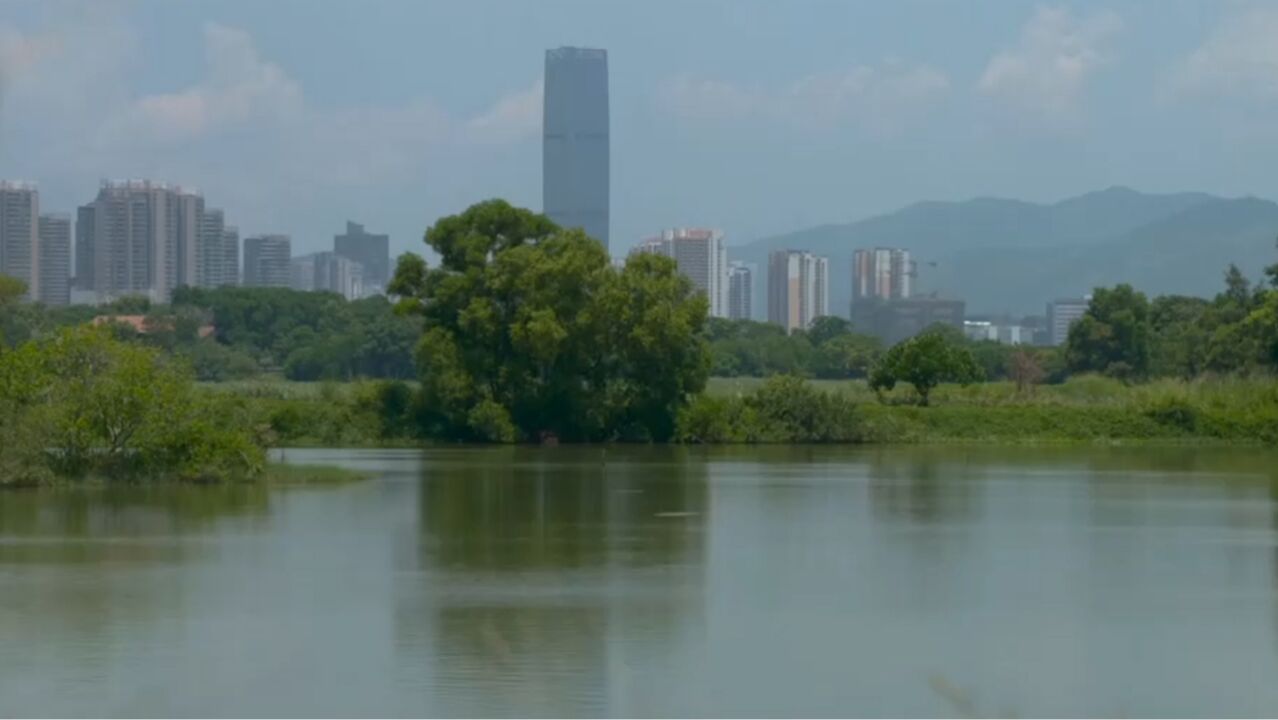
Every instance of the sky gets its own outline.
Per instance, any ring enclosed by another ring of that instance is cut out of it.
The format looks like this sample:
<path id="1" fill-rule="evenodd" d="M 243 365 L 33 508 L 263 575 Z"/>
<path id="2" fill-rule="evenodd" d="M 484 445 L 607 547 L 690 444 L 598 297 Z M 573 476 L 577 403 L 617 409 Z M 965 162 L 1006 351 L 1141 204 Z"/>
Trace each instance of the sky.
<path id="1" fill-rule="evenodd" d="M 348 218 L 390 235 L 393 251 L 420 250 L 423 231 L 436 219 L 492 196 L 540 210 L 541 79 L 545 49 L 565 45 L 603 47 L 610 53 L 613 254 L 667 226 L 721 227 L 732 242 L 888 212 L 916 201 L 998 196 L 1046 202 L 1119 184 L 1150 192 L 1196 190 L 1231 196 L 1278 196 L 1278 3 L 1174 0 L 1057 3 L 987 2 L 656 1 L 202 0 L 0 0 L 0 178 L 36 181 L 43 210 L 70 212 L 92 198 L 101 179 L 146 178 L 197 188 L 246 235 L 279 231 L 294 236 L 294 253 L 327 249 Z"/>

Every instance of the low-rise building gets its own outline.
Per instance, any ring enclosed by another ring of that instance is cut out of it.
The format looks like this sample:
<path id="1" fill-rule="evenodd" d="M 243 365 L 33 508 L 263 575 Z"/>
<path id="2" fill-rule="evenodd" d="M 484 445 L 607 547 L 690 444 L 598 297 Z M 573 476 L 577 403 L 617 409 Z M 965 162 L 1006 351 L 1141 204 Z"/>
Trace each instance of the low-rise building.
<path id="1" fill-rule="evenodd" d="M 913 336 L 935 325 L 946 325 L 964 332 L 965 306 L 964 301 L 925 297 L 913 297 L 882 301 L 868 301 L 853 303 L 851 320 L 854 329 L 858 332 L 874 335 L 887 345 L 891 345 Z"/>
<path id="2" fill-rule="evenodd" d="M 1070 326 L 1084 315 L 1090 303 L 1091 297 L 1087 296 L 1081 298 L 1074 298 L 1058 299 L 1048 303 L 1046 308 L 1047 318 L 1048 344 L 1055 346 L 1064 344 L 1067 339 Z"/>

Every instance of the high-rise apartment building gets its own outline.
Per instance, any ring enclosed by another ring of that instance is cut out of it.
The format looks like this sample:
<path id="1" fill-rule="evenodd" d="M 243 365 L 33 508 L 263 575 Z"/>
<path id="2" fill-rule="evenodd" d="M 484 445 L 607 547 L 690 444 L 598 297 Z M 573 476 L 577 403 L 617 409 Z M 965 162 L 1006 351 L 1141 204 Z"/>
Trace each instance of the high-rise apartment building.
<path id="1" fill-rule="evenodd" d="M 246 238 L 243 242 L 243 285 L 250 287 L 290 287 L 291 238 L 287 235 L 273 234 Z"/>
<path id="2" fill-rule="evenodd" d="M 384 291 L 390 281 L 389 242 L 388 235 L 367 233 L 362 224 L 347 221 L 345 233 L 334 237 L 334 251 L 339 255 L 359 264 L 363 270 L 362 284 L 370 290 Z"/>
<path id="3" fill-rule="evenodd" d="M 1049 345 L 1063 345 L 1067 339 L 1070 326 L 1084 315 L 1090 303 L 1090 296 L 1081 298 L 1058 299 L 1048 303 L 1046 308 Z"/>
<path id="4" fill-rule="evenodd" d="M 39 217 L 39 272 L 40 276 L 37 297 L 41 303 L 52 306 L 62 306 L 70 303 L 71 250 L 71 221 L 69 215 L 61 214 L 46 214 Z"/>
<path id="5" fill-rule="evenodd" d="M 200 285 L 204 256 L 204 198 L 197 192 L 146 180 L 103 182 L 96 199 L 78 210 L 76 230 L 76 284 L 79 289 L 95 291 L 100 299 L 132 294 L 144 294 L 158 301 L 166 301 L 178 285 Z"/>
<path id="6" fill-rule="evenodd" d="M 238 228 L 234 226 L 224 226 L 221 243 L 222 259 L 222 269 L 221 274 L 222 284 L 234 286 L 241 284 L 240 244 Z"/>
<path id="7" fill-rule="evenodd" d="M 751 319 L 753 306 L 753 277 L 752 268 L 742 263 L 734 262 L 729 264 L 728 277 L 728 292 L 727 317 L 734 320 Z"/>
<path id="8" fill-rule="evenodd" d="M 315 279 L 316 289 L 337 293 L 348 300 L 355 300 L 361 298 L 364 292 L 363 276 L 364 270 L 360 263 L 342 255 L 330 252 L 315 253 Z"/>
<path id="9" fill-rule="evenodd" d="M 174 266 L 173 287 L 182 286 L 196 287 L 202 285 L 202 276 L 204 272 L 204 262 L 202 245 L 204 222 L 204 198 L 198 193 L 180 188 L 176 188 L 170 198 L 173 215 L 175 251 L 173 255 Z"/>
<path id="10" fill-rule="evenodd" d="M 225 234 L 225 216 L 221 209 L 209 208 L 204 210 L 199 229 L 199 261 L 197 286 L 204 288 L 214 288 L 233 283 L 226 280 L 226 265 L 223 245 Z"/>
<path id="11" fill-rule="evenodd" d="M 289 263 L 290 279 L 289 287 L 294 290 L 305 292 L 316 291 L 315 254 L 310 254 L 291 258 Z"/>
<path id="12" fill-rule="evenodd" d="M 717 230 L 701 228 L 676 228 L 663 231 L 660 236 L 643 241 L 632 251 L 657 253 L 674 259 L 679 272 L 689 279 L 696 288 L 706 294 L 709 304 L 710 315 L 714 317 L 728 317 L 728 266 L 723 233 Z"/>
<path id="13" fill-rule="evenodd" d="M 855 251 L 853 261 L 853 302 L 872 300 L 892 300 L 909 298 L 911 294 L 911 282 L 914 272 L 908 249 L 877 248 L 872 250 L 859 249 Z"/>
<path id="14" fill-rule="evenodd" d="M 790 250 L 781 250 L 770 253 L 768 276 L 768 321 L 780 325 L 788 332 L 809 327 L 814 319 L 828 314 L 829 274 L 828 259 L 804 251 Z"/>
<path id="15" fill-rule="evenodd" d="M 39 202 L 38 191 L 33 183 L 0 181 L 0 273 L 23 282 L 27 288 L 26 298 L 39 298 L 41 274 L 39 263 Z"/>
<path id="16" fill-rule="evenodd" d="M 96 205 L 92 204 L 78 207 L 75 228 L 75 241 L 74 264 L 75 268 L 74 285 L 76 290 L 91 292 L 96 289 L 94 267 L 95 259 L 94 248 L 96 221 Z"/>
<path id="17" fill-rule="evenodd" d="M 610 190 L 608 68 L 606 50 L 569 47 L 563 47 L 546 51 L 543 108 L 543 211 L 551 220 L 566 228 L 579 227 L 609 248 Z"/>
<path id="18" fill-rule="evenodd" d="M 359 263 L 335 252 L 320 252 L 292 258 L 290 262 L 291 287 L 296 290 L 333 292 L 341 295 L 348 300 L 355 300 L 363 297 L 364 289 L 362 278 L 364 270 Z"/>

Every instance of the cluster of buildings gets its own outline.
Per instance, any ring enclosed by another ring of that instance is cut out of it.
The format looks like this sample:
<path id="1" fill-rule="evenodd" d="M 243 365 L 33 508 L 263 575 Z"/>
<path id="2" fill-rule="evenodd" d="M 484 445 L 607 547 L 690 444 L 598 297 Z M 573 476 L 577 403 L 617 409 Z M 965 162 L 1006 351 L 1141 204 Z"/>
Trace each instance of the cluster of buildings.
<path id="1" fill-rule="evenodd" d="M 145 180 L 103 181 L 94 200 L 78 208 L 73 226 L 70 215 L 40 212 L 39 189 L 30 182 L 0 182 L 0 272 L 26 283 L 28 299 L 50 305 L 101 304 L 124 296 L 139 295 L 164 303 L 178 286 L 213 288 L 229 285 L 280 287 L 337 292 L 351 300 L 382 291 L 389 280 L 389 237 L 367 233 L 361 225 L 348 222 L 346 232 L 334 238 L 334 250 L 293 259 L 289 235 L 268 234 L 245 237 L 242 242 L 237 227 L 227 224 L 223 210 L 207 206 L 203 194 L 188 188 Z"/>
<path id="2" fill-rule="evenodd" d="M 933 294 L 919 295 L 913 292 L 914 281 L 917 277 L 917 264 L 912 260 L 908 250 L 899 248 L 856 249 L 853 257 L 852 272 L 853 293 L 850 309 L 850 319 L 857 330 L 879 337 L 885 344 L 893 344 L 918 333 L 930 326 L 938 324 L 962 328 L 965 318 L 965 305 L 963 301 L 940 298 Z"/>
<path id="3" fill-rule="evenodd" d="M 239 285 L 335 292 L 352 299 L 383 292 L 390 278 L 389 240 L 351 221 L 334 239 L 332 250 L 294 257 L 289 235 L 267 234 L 244 237 L 196 190 L 143 180 L 104 182 L 94 200 L 78 208 L 74 224 L 68 215 L 40 212 L 38 188 L 27 182 L 0 182 L 0 272 L 25 281 L 29 298 L 52 305 L 105 302 L 125 295 L 144 295 L 163 303 L 177 286 L 212 287 Z M 610 128 L 607 51 L 602 49 L 563 47 L 546 51 L 543 108 L 543 213 L 562 227 L 579 227 L 606 247 L 610 245 Z M 905 248 L 856 249 L 851 267 L 852 299 L 848 314 L 855 328 L 892 344 L 939 323 L 962 329 L 969 337 L 1009 343 L 1061 344 L 1071 323 L 1083 314 L 1088 299 L 1061 299 L 1048 304 L 1046 317 L 1019 321 L 966 317 L 964 302 L 914 292 L 917 266 Z M 654 253 L 670 257 L 693 285 L 707 296 L 711 316 L 735 319 L 752 318 L 759 267 L 730 259 L 722 230 L 681 226 L 640 242 L 630 253 Z M 766 318 L 789 332 L 809 327 L 815 318 L 830 314 L 830 260 L 802 249 L 772 251 L 766 267 Z"/>
<path id="4" fill-rule="evenodd" d="M 580 228 L 609 248 L 610 169 L 608 65 L 606 49 L 563 47 L 546 51 L 543 108 L 543 212 L 560 226 Z M 853 294 L 849 316 L 855 328 L 892 344 L 939 323 L 959 328 L 972 337 L 1011 343 L 1059 344 L 1064 341 L 1070 323 L 1086 308 L 1086 299 L 1059 300 L 1049 304 L 1045 322 L 1009 322 L 967 318 L 964 301 L 914 293 L 917 266 L 905 248 L 875 248 L 855 251 L 851 271 Z M 730 260 L 722 230 L 684 226 L 670 229 L 638 243 L 629 253 L 655 253 L 674 259 L 679 271 L 707 297 L 711 316 L 735 319 L 752 318 L 758 267 Z M 830 273 L 829 259 L 803 250 L 789 249 L 770 253 L 766 270 L 766 318 L 790 332 L 809 327 L 815 318 L 832 313 L 829 304 Z"/>
<path id="5" fill-rule="evenodd" d="M 722 231 L 704 228 L 674 228 L 642 241 L 631 250 L 630 254 L 651 253 L 673 258 L 679 272 L 689 279 L 692 285 L 707 296 L 711 316 L 732 319 L 751 319 L 753 309 L 755 268 L 749 264 L 729 261 Z M 815 318 L 829 314 L 829 263 L 827 258 L 796 250 L 783 250 L 770 254 L 768 266 L 768 319 L 790 331 L 807 328 Z"/>

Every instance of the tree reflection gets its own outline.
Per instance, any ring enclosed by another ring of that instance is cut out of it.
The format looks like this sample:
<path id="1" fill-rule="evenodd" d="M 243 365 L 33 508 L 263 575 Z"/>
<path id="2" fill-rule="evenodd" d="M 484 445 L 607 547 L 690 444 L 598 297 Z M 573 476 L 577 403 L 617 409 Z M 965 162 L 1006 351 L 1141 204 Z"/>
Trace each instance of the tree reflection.
<path id="1" fill-rule="evenodd" d="M 680 448 L 609 448 L 505 448 L 431 453 L 420 489 L 417 573 L 401 574 L 396 617 L 397 643 L 404 656 L 398 667 L 427 692 L 428 714 L 471 715 L 606 715 L 617 671 L 632 653 L 667 647 L 685 617 L 700 612 L 708 496 L 705 459 Z M 616 635 L 643 637 L 643 642 L 618 643 Z"/>
<path id="2" fill-rule="evenodd" d="M 204 486 L 138 486 L 134 485 L 0 492 L 0 638 L 21 653 L 0 653 L 0 697 L 4 697 L 5 677 L 40 676 L 39 667 L 46 663 L 58 676 L 92 683 L 112 672 L 113 649 L 134 643 L 144 644 L 153 633 L 163 632 L 162 618 L 171 617 L 184 602 L 183 587 L 168 574 L 152 572 L 159 566 L 181 567 L 201 545 L 186 542 L 182 535 L 226 517 L 264 515 L 268 508 L 268 488 L 262 485 Z"/>
<path id="3" fill-rule="evenodd" d="M 870 462 L 870 490 L 872 505 L 877 514 L 887 517 L 925 523 L 970 519 L 974 511 L 974 485 L 962 451 L 913 448 L 906 451 L 883 450 L 873 453 Z"/>
<path id="4" fill-rule="evenodd" d="M 268 509 L 269 489 L 260 483 L 208 486 L 170 485 L 141 486 L 133 485 L 6 492 L 0 505 L 0 537 L 9 541 L 0 543 L 0 565 L 18 563 L 144 562 L 174 560 L 179 543 L 146 542 L 147 538 L 168 535 L 196 528 L 221 518 L 247 515 L 264 517 Z"/>
<path id="5" fill-rule="evenodd" d="M 420 522 L 424 554 L 432 567 L 471 570 L 516 571 L 581 568 L 611 564 L 673 564 L 700 553 L 707 502 L 704 462 L 690 462 L 682 449 L 650 449 L 646 450 L 506 448 L 463 453 L 454 460 L 429 464 L 420 497 Z"/>

